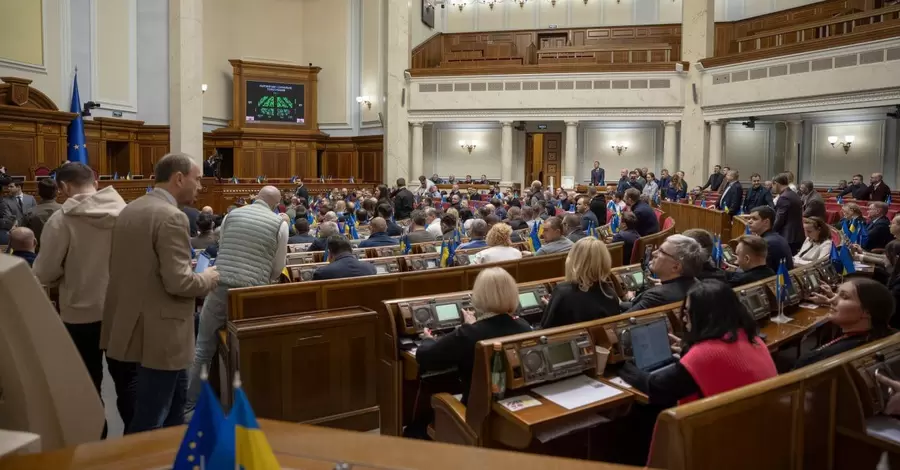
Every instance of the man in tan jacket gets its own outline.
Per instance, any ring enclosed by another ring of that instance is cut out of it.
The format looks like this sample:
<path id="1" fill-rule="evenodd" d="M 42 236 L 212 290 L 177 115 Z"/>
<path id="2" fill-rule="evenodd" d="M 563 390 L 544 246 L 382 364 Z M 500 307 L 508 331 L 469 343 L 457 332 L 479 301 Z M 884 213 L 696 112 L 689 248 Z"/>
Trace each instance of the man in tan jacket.
<path id="1" fill-rule="evenodd" d="M 188 218 L 179 206 L 192 204 L 200 188 L 201 168 L 186 154 L 168 154 L 158 162 L 155 169 L 156 183 L 154 190 L 130 203 L 122 210 L 113 230 L 110 263 L 110 279 L 103 318 L 101 345 L 110 357 L 121 361 L 137 363 L 135 413 L 125 433 L 134 433 L 169 426 L 182 424 L 188 381 L 187 369 L 192 365 L 194 353 L 194 315 L 195 298 L 204 296 L 218 284 L 218 272 L 211 268 L 198 275 L 192 270 Z"/>

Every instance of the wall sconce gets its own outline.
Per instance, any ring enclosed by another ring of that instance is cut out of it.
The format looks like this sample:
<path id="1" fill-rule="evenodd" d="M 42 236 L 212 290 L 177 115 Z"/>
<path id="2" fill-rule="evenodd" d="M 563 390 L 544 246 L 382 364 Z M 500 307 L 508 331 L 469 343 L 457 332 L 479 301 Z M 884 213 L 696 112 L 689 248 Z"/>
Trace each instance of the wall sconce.
<path id="1" fill-rule="evenodd" d="M 514 0 L 519 4 L 520 8 L 524 8 L 525 2 L 526 4 L 528 0 Z"/>
<path id="2" fill-rule="evenodd" d="M 368 96 L 358 96 L 356 99 L 357 103 L 364 103 L 367 107 L 370 111 L 371 109 L 372 104 L 371 102 L 371 98 Z"/>
<path id="3" fill-rule="evenodd" d="M 480 0 L 481 3 L 486 4 L 488 5 L 491 10 L 493 10 L 496 3 L 497 4 L 502 3 L 503 0 Z"/>
<path id="4" fill-rule="evenodd" d="M 207 91 L 208 87 L 208 85 L 204 83 L 205 84 L 201 84 L 201 93 L 205 93 Z"/>
<path id="5" fill-rule="evenodd" d="M 477 146 L 477 143 L 474 141 L 470 141 L 468 142 L 464 140 L 460 140 L 459 143 L 460 147 L 467 150 L 470 155 Z"/>
<path id="6" fill-rule="evenodd" d="M 466 5 L 467 4 L 467 0 L 451 0 L 450 2 L 451 6 L 457 6 L 460 12 L 461 11 L 462 11 Z"/>
<path id="7" fill-rule="evenodd" d="M 557 3 L 557 0 L 549 0 L 552 7 L 555 7 Z"/>
<path id="8" fill-rule="evenodd" d="M 620 155 L 625 151 L 629 148 L 628 147 L 629 143 L 627 142 L 618 143 L 615 141 L 611 141 L 610 144 L 611 148 L 616 151 L 618 155 Z"/>
<path id="9" fill-rule="evenodd" d="M 845 154 L 849 152 L 850 148 L 855 139 L 856 136 L 848 135 L 844 137 L 844 139 L 839 141 L 839 138 L 836 136 L 829 136 L 828 141 L 834 149 L 836 144 L 840 145 L 844 150 Z"/>

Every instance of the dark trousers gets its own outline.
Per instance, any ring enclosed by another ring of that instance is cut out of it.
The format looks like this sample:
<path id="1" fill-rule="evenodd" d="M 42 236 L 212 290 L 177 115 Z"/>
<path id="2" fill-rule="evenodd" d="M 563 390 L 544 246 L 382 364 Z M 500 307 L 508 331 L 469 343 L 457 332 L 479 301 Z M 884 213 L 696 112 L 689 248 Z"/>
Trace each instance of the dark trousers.
<path id="1" fill-rule="evenodd" d="M 125 433 L 129 434 L 183 424 L 183 417 L 186 399 L 188 382 L 188 374 L 186 369 L 170 371 L 147 368 L 137 365 L 137 384 L 134 416 Z"/>
<path id="2" fill-rule="evenodd" d="M 103 375 L 103 358 L 104 352 L 100 348 L 101 321 L 92 323 L 80 324 L 63 323 L 67 330 L 87 369 L 98 395 L 102 397 L 101 390 Z M 108 368 L 116 390 L 117 398 L 117 409 L 123 421 L 125 429 L 127 429 L 134 414 L 136 364 L 118 361 L 107 357 Z M 104 438 L 107 432 L 104 428 Z"/>
<path id="3" fill-rule="evenodd" d="M 799 252 L 802 246 L 803 242 L 799 242 L 795 243 L 789 243 L 789 246 L 793 255 L 796 256 Z"/>

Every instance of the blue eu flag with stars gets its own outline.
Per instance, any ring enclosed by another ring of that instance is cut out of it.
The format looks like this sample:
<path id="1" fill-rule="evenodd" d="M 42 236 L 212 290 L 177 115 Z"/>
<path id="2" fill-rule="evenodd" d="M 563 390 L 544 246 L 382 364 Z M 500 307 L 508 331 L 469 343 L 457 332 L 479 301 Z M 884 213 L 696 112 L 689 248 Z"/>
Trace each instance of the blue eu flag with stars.
<path id="1" fill-rule="evenodd" d="M 81 105 L 78 88 L 76 73 L 73 83 L 72 100 L 71 98 L 70 112 L 75 114 L 75 118 L 69 123 L 67 134 L 67 160 L 70 162 L 76 162 L 88 165 L 87 151 L 85 145 L 85 138 L 83 120 L 81 113 Z"/>
<path id="2" fill-rule="evenodd" d="M 223 411 L 208 382 L 204 377 L 202 384 L 202 390 L 195 407 L 194 412 L 176 456 L 172 470 L 193 470 L 197 468 L 207 468 L 205 464 L 209 461 L 216 445 L 221 426 L 225 419 Z"/>

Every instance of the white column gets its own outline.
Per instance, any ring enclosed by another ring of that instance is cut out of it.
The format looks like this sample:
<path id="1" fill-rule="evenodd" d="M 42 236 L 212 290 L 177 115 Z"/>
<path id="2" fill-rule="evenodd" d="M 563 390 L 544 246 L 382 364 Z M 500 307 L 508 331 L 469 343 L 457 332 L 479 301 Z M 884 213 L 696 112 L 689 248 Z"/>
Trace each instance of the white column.
<path id="1" fill-rule="evenodd" d="M 696 65 L 698 61 L 714 55 L 714 10 L 715 0 L 683 0 L 681 60 L 691 63 L 685 76 L 684 85 L 685 106 L 682 116 L 681 124 L 679 169 L 685 172 L 687 181 L 700 181 L 707 179 L 708 166 L 704 164 L 707 151 L 707 141 L 705 131 L 705 124 L 701 107 L 702 74 Z M 694 86 L 699 93 L 694 94 Z"/>
<path id="2" fill-rule="evenodd" d="M 384 17 L 383 22 L 385 39 L 382 49 L 386 63 L 383 79 L 385 93 L 384 114 L 385 123 L 384 128 L 385 138 L 384 142 L 385 170 L 386 181 L 391 184 L 399 177 L 404 177 L 409 181 L 415 182 L 421 174 L 421 165 L 418 171 L 410 171 L 410 141 L 408 115 L 406 105 L 401 101 L 407 85 L 404 72 L 409 68 L 410 54 L 410 9 L 408 0 L 384 0 Z M 421 153 L 421 142 L 418 147 Z M 408 91 L 406 97 L 408 103 Z"/>
<path id="3" fill-rule="evenodd" d="M 676 121 L 666 121 L 664 124 L 664 151 L 663 168 L 667 169 L 671 175 L 678 171 L 677 152 L 677 144 Z"/>
<path id="4" fill-rule="evenodd" d="M 798 144 L 802 143 L 803 133 L 802 120 L 793 120 L 787 122 L 788 126 L 787 147 L 784 162 L 784 170 L 793 172 L 795 176 L 795 181 L 800 181 L 800 159 L 798 153 Z"/>
<path id="5" fill-rule="evenodd" d="M 501 177 L 500 184 L 502 188 L 508 188 L 512 186 L 512 163 L 513 143 L 512 122 L 508 121 L 500 122 L 502 127 L 501 142 Z"/>
<path id="6" fill-rule="evenodd" d="M 723 127 L 721 121 L 709 121 L 709 167 L 711 168 L 716 165 L 722 166 L 723 156 Z"/>
<path id="7" fill-rule="evenodd" d="M 418 186 L 418 177 L 423 175 L 423 154 L 424 150 L 423 131 L 424 122 L 411 122 L 412 130 L 411 167 L 411 173 L 408 183 L 412 186 Z"/>
<path id="8" fill-rule="evenodd" d="M 169 105 L 170 151 L 189 154 L 201 166 L 204 158 L 203 151 L 203 118 L 201 85 L 203 81 L 203 51 L 202 38 L 203 0 L 169 0 Z"/>
<path id="9" fill-rule="evenodd" d="M 564 161 L 565 161 L 563 178 L 559 183 L 560 187 L 563 187 L 562 182 L 566 176 L 573 178 L 574 184 L 577 188 L 578 181 L 577 172 L 577 131 L 578 121 L 566 121 L 566 137 Z"/>

